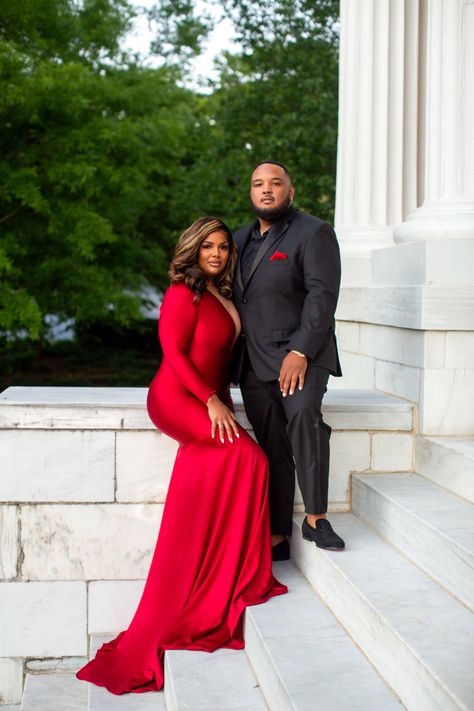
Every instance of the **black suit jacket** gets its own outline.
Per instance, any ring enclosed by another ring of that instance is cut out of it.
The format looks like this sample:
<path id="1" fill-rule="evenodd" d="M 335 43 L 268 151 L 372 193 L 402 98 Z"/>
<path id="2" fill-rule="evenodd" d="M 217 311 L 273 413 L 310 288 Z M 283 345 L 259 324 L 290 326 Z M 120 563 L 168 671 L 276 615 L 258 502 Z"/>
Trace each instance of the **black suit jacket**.
<path id="1" fill-rule="evenodd" d="M 291 207 L 286 216 L 273 226 L 271 233 L 264 240 L 253 263 L 246 284 L 242 283 L 241 256 L 254 226 L 250 224 L 234 234 L 239 255 L 234 282 L 234 300 L 242 321 L 243 333 L 233 370 L 233 382 L 239 382 L 243 361 L 243 352 L 246 348 L 254 371 L 261 380 L 268 381 L 278 378 L 282 361 L 288 351 L 294 349 L 305 353 L 315 364 L 327 369 L 334 375 L 341 375 L 336 341 L 334 316 L 338 297 L 341 272 L 339 248 L 333 228 L 321 220 Z M 286 255 L 285 259 L 270 259 L 276 251 Z"/>

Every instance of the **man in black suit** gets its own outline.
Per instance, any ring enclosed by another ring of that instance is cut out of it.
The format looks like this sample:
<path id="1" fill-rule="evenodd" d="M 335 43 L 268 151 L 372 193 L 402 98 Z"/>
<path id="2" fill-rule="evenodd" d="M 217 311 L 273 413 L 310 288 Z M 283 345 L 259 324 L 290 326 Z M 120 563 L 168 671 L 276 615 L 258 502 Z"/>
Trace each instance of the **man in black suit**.
<path id="1" fill-rule="evenodd" d="M 340 283 L 340 260 L 338 244 L 333 228 L 328 224 L 293 207 L 294 191 L 288 170 L 279 162 L 267 161 L 256 167 L 252 175 L 250 196 L 252 207 L 258 218 L 256 222 L 241 229 L 234 236 L 239 253 L 234 284 L 234 299 L 243 324 L 242 353 L 233 379 L 240 385 L 247 414 L 258 441 L 270 461 L 270 508 L 272 532 L 273 560 L 289 559 L 289 546 L 287 536 L 291 535 L 295 482 L 295 466 L 307 514 L 303 526 L 303 537 L 315 542 L 319 548 L 344 549 L 344 542 L 333 530 L 327 518 L 330 427 L 322 420 L 321 405 L 330 374 L 341 375 L 334 329 L 334 318 Z"/>

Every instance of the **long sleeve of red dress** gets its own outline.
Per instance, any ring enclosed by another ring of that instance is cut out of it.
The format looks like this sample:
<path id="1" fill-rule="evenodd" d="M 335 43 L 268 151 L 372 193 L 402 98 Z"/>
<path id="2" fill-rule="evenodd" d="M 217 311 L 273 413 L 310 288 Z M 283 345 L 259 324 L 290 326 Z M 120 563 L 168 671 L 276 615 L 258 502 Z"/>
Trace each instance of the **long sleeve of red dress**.
<path id="1" fill-rule="evenodd" d="M 175 286 L 167 291 L 161 307 L 159 323 L 159 335 L 164 357 L 180 382 L 205 404 L 215 390 L 206 383 L 203 377 L 189 357 L 190 346 L 198 320 L 198 305 L 193 302 L 194 295 L 189 289 Z"/>

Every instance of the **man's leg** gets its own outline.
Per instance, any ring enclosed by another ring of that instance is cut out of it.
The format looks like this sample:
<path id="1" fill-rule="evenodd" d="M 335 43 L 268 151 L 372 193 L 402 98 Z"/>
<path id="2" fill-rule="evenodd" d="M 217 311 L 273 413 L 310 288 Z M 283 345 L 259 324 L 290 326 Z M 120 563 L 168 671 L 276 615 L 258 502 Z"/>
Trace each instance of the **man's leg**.
<path id="1" fill-rule="evenodd" d="M 295 465 L 292 454 L 291 447 L 286 431 L 287 421 L 281 400 L 281 395 L 277 380 L 269 383 L 260 381 L 251 368 L 246 368 L 240 383 L 246 412 L 258 442 L 263 449 L 269 461 L 270 467 L 270 473 L 269 494 L 271 529 L 272 534 L 291 535 L 295 485 Z"/>
<path id="2" fill-rule="evenodd" d="M 291 396 L 284 397 L 284 406 L 288 421 L 287 430 L 296 464 L 297 473 L 307 515 L 302 525 L 303 538 L 313 541 L 320 548 L 342 550 L 345 546 L 344 542 L 334 531 L 329 521 L 325 520 L 328 500 L 329 450 L 330 427 L 323 422 L 321 412 L 322 399 L 326 390 L 329 372 L 310 363 L 306 373 L 303 391 L 297 391 Z"/>
<path id="3" fill-rule="evenodd" d="M 306 512 L 310 514 L 323 514 L 327 512 L 328 494 L 329 462 L 329 443 L 331 428 L 323 421 L 321 411 L 322 400 L 327 388 L 329 372 L 309 363 L 303 391 L 296 390 L 294 394 L 282 399 L 288 423 L 287 431 L 296 463 L 296 470 Z"/>

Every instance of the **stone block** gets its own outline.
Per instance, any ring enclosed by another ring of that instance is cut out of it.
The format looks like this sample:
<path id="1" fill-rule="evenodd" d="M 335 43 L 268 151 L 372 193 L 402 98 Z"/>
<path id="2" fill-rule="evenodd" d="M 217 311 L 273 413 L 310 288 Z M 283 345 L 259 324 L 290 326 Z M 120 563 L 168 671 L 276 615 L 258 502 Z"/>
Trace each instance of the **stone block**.
<path id="1" fill-rule="evenodd" d="M 417 367 L 421 367 L 423 363 L 423 332 L 411 329 L 407 329 L 371 324 L 361 324 L 361 353 L 379 359 Z"/>
<path id="2" fill-rule="evenodd" d="M 50 658 L 38 659 L 28 659 L 25 664 L 26 670 L 37 673 L 52 673 L 75 672 L 87 663 L 87 657 L 83 656 L 79 657 L 75 656 L 73 657 Z"/>
<path id="3" fill-rule="evenodd" d="M 337 321 L 336 326 L 336 333 L 339 349 L 347 352 L 358 353 L 360 349 L 360 324 L 358 323 L 347 321 Z"/>
<path id="4" fill-rule="evenodd" d="M 469 368 L 474 369 L 474 332 L 455 332 L 454 331 L 446 333 L 446 368 Z"/>
<path id="5" fill-rule="evenodd" d="M 375 387 L 379 390 L 407 399 L 413 402 L 417 402 L 419 397 L 419 382 L 420 374 L 418 369 L 403 365 L 377 360 L 375 363 Z"/>
<path id="6" fill-rule="evenodd" d="M 9 501 L 113 501 L 114 493 L 114 432 L 0 430 L 0 447 L 2 451 L 2 476 L 0 480 L 0 500 Z"/>
<path id="7" fill-rule="evenodd" d="M 331 436 L 329 495 L 333 510 L 339 508 L 346 509 L 350 501 L 350 476 L 353 471 L 362 472 L 370 467 L 370 441 L 368 432 L 333 432 Z"/>
<path id="8" fill-rule="evenodd" d="M 343 377 L 338 378 L 334 377 L 330 378 L 330 385 L 331 389 L 365 389 L 369 390 L 374 388 L 374 359 L 360 354 L 351 353 L 341 350 L 340 357 Z"/>
<path id="9" fill-rule="evenodd" d="M 469 501 L 474 504 L 474 438 L 433 437 L 417 436 L 415 450 L 416 457 L 415 462 L 415 468 L 417 472 L 440 486 Z"/>
<path id="10" fill-rule="evenodd" d="M 264 711 L 269 708 L 265 702 L 260 689 L 244 650 L 218 649 L 212 654 L 202 651 L 170 650 L 165 654 L 165 675 L 166 679 L 165 690 L 166 708 L 170 711 L 208 711 L 212 709 L 222 711 Z"/>
<path id="11" fill-rule="evenodd" d="M 354 389 L 350 390 L 333 390 L 332 385 L 335 379 L 330 379 L 330 388 L 324 399 L 322 408 L 325 421 L 335 430 L 413 430 L 413 405 L 408 402 L 397 397 L 373 390 Z"/>
<path id="12" fill-rule="evenodd" d="M 116 440 L 116 469 L 117 485 L 116 500 L 122 502 L 164 502 L 178 447 L 177 442 L 164 434 L 157 432 L 118 432 Z"/>
<path id="13" fill-rule="evenodd" d="M 89 693 L 88 684 L 77 679 L 74 674 L 65 673 L 57 674 L 28 674 L 25 681 L 25 687 L 22 705 L 22 711 L 86 711 L 88 707 L 88 697 Z"/>
<path id="14" fill-rule="evenodd" d="M 2 632 L 0 639 L 0 656 L 20 657 L 25 656 L 52 657 L 63 656 L 84 656 L 87 652 L 86 585 L 80 582 L 0 582 L 0 628 Z"/>
<path id="15" fill-rule="evenodd" d="M 404 471 L 413 469 L 413 438 L 411 434 L 388 433 L 372 434 L 372 451 L 371 468 L 375 471 Z"/>
<path id="16" fill-rule="evenodd" d="M 108 581 L 91 581 L 88 586 L 88 634 L 116 634 L 128 627 L 139 603 L 144 587 L 145 580 L 120 580 Z"/>
<path id="17" fill-rule="evenodd" d="M 419 368 L 424 367 L 443 367 L 445 356 L 445 333 L 433 331 L 424 332 L 412 329 L 400 328 L 370 324 L 360 324 L 360 352 L 364 354 L 378 359 Z"/>
<path id="18" fill-rule="evenodd" d="M 443 331 L 424 331 L 424 356 L 422 366 L 425 368 L 442 368 L 445 366 L 446 354 L 446 341 L 447 333 Z"/>
<path id="19" fill-rule="evenodd" d="M 18 544 L 18 515 L 16 506 L 5 505 L 0 507 L 0 578 L 5 579 L 14 578 L 17 574 Z"/>
<path id="20" fill-rule="evenodd" d="M 17 429 L 125 430 L 129 429 L 150 430 L 155 429 L 146 411 L 147 388 L 43 387 L 23 387 L 16 386 L 8 388 L 0 394 L 0 428 Z"/>
<path id="21" fill-rule="evenodd" d="M 472 264 L 474 260 L 474 245 L 471 239 L 428 239 L 423 241 L 419 240 L 375 250 L 372 254 L 372 261 L 373 283 L 377 285 L 413 285 L 417 284 L 458 285 L 469 285 L 473 284 L 472 269 Z"/>
<path id="22" fill-rule="evenodd" d="M 474 330 L 474 286 L 443 286 L 430 284 L 415 286 L 351 287 L 341 289 L 336 317 L 341 320 L 379 324 L 411 329 L 434 330 Z"/>
<path id="23" fill-rule="evenodd" d="M 140 505 L 136 504 L 117 504 L 79 505 L 58 505 L 24 506 L 22 510 L 22 542 L 24 557 L 22 572 L 24 578 L 38 580 L 79 580 L 144 578 L 147 574 L 152 552 L 157 539 L 163 506 L 159 504 Z"/>
<path id="24" fill-rule="evenodd" d="M 0 709 L 5 704 L 15 704 L 21 701 L 23 682 L 23 666 L 21 661 L 17 659 L 12 659 L 4 658 L 0 660 Z"/>
<path id="25" fill-rule="evenodd" d="M 473 403 L 474 381 L 474 369 L 460 369 L 426 369 L 423 374 L 422 392 L 419 410 L 419 428 L 420 434 L 435 435 L 452 435 L 457 436 L 472 435 L 474 431 L 474 410 Z"/>

